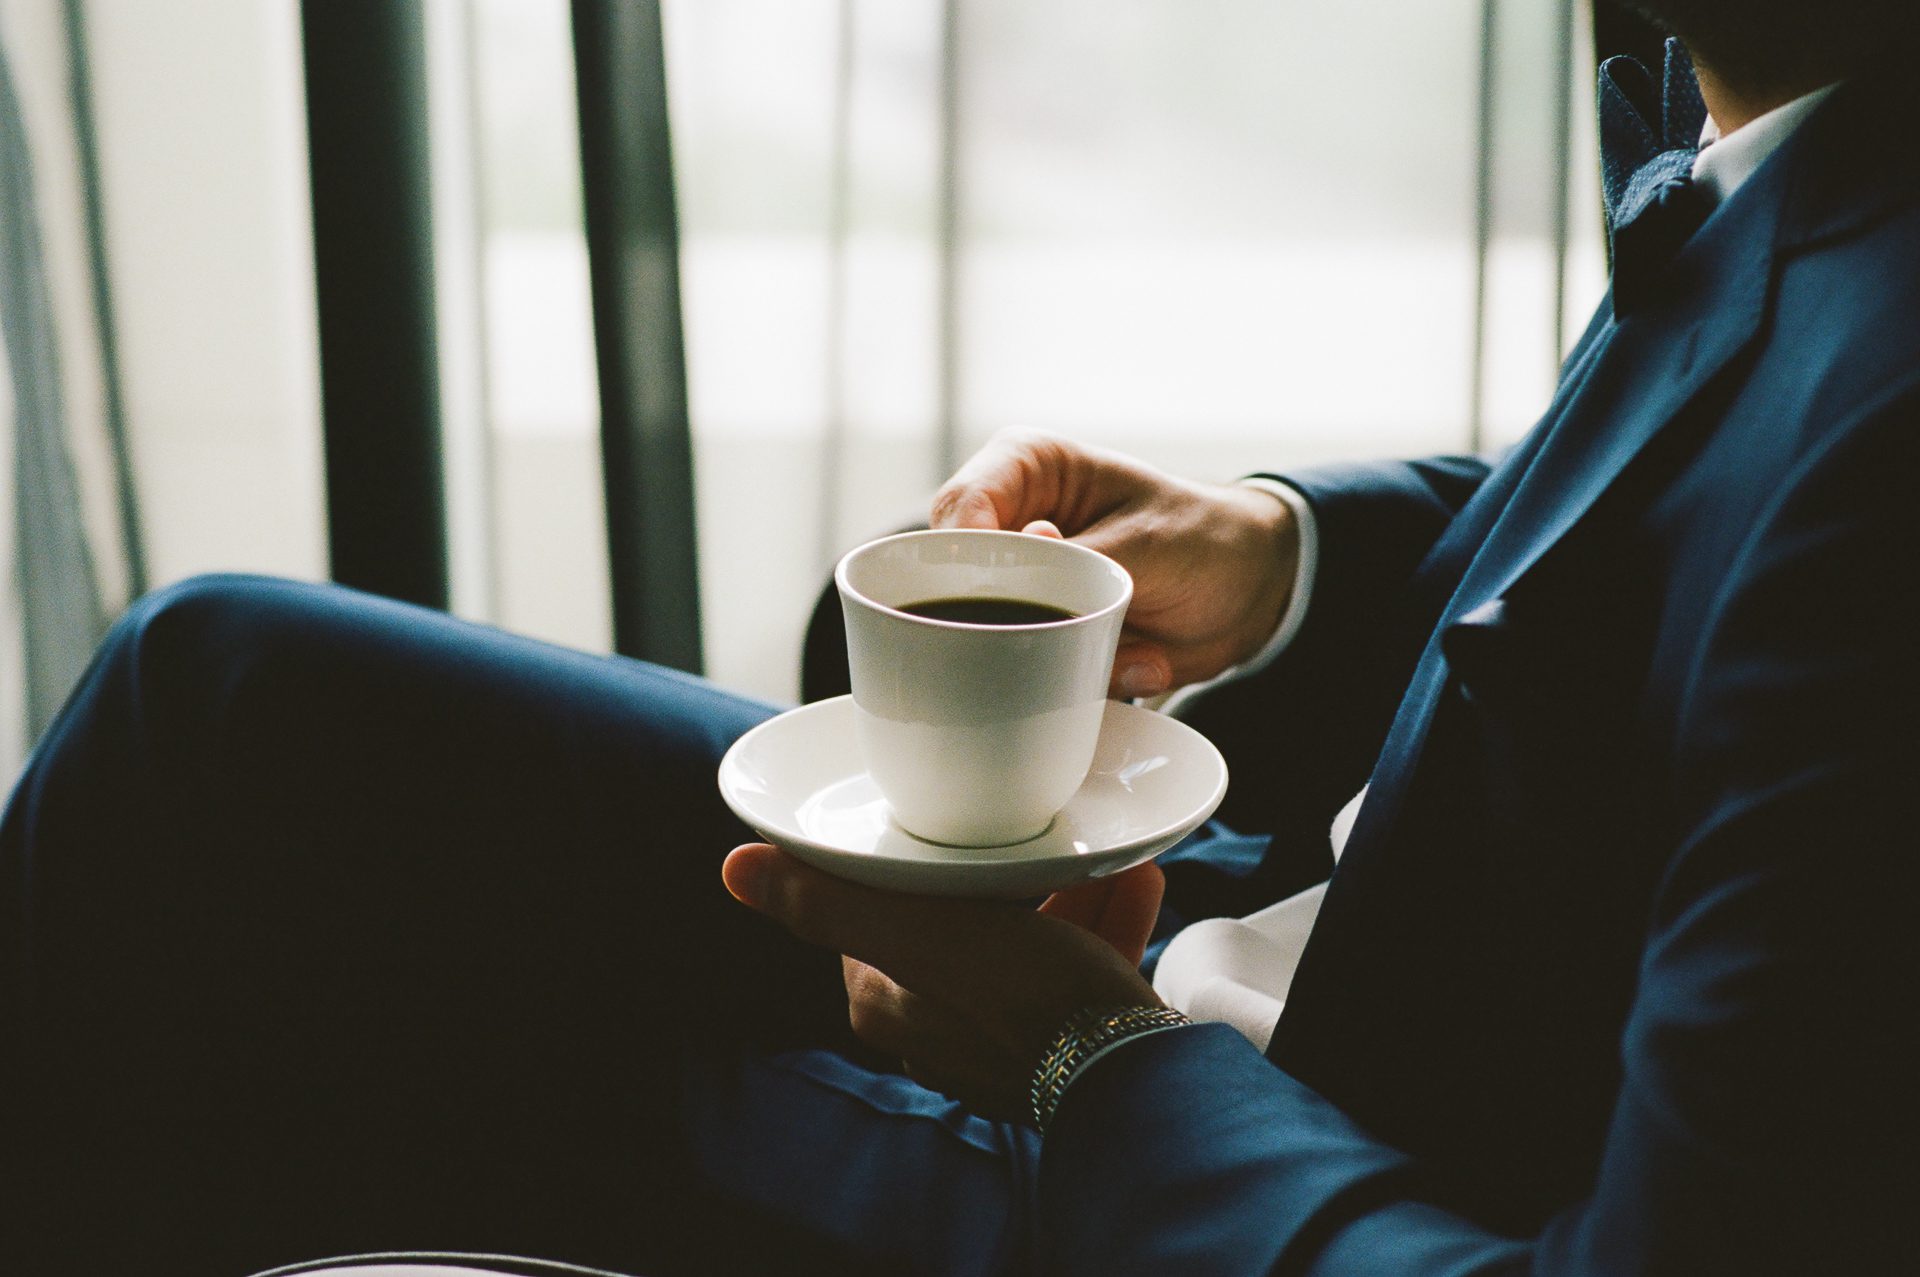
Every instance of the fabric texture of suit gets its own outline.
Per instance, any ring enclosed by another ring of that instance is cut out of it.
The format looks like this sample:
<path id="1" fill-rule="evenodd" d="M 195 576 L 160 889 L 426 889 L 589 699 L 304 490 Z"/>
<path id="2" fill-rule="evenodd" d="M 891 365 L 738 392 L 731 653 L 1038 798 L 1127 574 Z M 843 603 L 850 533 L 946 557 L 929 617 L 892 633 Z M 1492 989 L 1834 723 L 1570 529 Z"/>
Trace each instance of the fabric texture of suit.
<path id="1" fill-rule="evenodd" d="M 1308 497 L 1321 527 L 1320 585 L 1298 642 L 1262 680 L 1200 710 L 1202 726 L 1271 760 L 1273 783 L 1240 811 L 1291 837 L 1315 837 L 1346 795 L 1372 784 L 1265 1059 L 1224 1027 L 1160 1035 L 1115 1053 L 1070 1089 L 1042 1152 L 1040 1198 L 1058 1268 L 1074 1272 L 1879 1272 L 1920 1264 L 1899 1204 L 1912 1197 L 1916 1059 L 1905 1031 L 1920 963 L 1907 908 L 1913 893 L 1916 525 L 1909 484 L 1920 450 L 1920 176 L 1911 110 L 1855 86 L 1835 95 L 1679 252 L 1662 292 L 1619 317 L 1603 302 L 1540 428 L 1496 469 L 1468 460 L 1334 468 L 1284 476 Z"/>

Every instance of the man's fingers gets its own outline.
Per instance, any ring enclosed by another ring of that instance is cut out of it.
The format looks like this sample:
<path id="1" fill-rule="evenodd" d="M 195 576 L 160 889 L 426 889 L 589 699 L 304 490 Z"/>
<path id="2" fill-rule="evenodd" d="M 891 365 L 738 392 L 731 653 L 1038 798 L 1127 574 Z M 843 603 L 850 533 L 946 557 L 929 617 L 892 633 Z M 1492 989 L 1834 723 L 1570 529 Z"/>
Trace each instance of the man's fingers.
<path id="1" fill-rule="evenodd" d="M 964 1043 L 977 1036 L 962 1019 L 949 1010 L 899 985 L 883 972 L 856 959 L 843 957 L 843 977 L 848 996 L 850 1028 L 860 1041 L 878 1051 L 903 1060 L 926 1052 L 930 1046 Z"/>
<path id="2" fill-rule="evenodd" d="M 1168 653 L 1161 644 L 1132 640 L 1123 642 L 1117 651 L 1108 694 L 1118 698 L 1127 699 L 1160 695 L 1172 688 L 1172 668 Z"/>
<path id="3" fill-rule="evenodd" d="M 1133 964 L 1140 963 L 1157 918 L 1165 886 L 1164 872 L 1151 861 L 1115 875 L 1092 880 L 1056 893 L 1040 906 L 1040 912 L 1071 922 L 1103 938 Z"/>
<path id="4" fill-rule="evenodd" d="M 930 526 L 936 529 L 969 529 L 1000 530 L 1002 526 L 1000 511 L 991 493 L 981 487 L 968 487 L 950 492 L 944 488 L 936 499 L 930 520 Z"/>
<path id="5" fill-rule="evenodd" d="M 1023 494 L 1028 467 L 1022 465 L 1013 448 L 997 439 L 967 460 L 933 497 L 929 522 L 933 528 L 977 528 L 996 530 L 1018 525 L 1024 503 Z"/>
<path id="6" fill-rule="evenodd" d="M 1149 862 L 1115 877 L 1113 892 L 1109 896 L 1096 933 L 1115 947 L 1130 964 L 1137 965 L 1141 962 L 1157 921 L 1165 889 L 1165 874 L 1156 863 Z"/>
<path id="7" fill-rule="evenodd" d="M 960 467 L 934 497 L 929 523 L 935 528 L 1018 529 L 1037 519 L 1057 518 L 1067 470 L 1073 454 L 1056 440 L 1035 434 L 1011 433 L 996 437 Z"/>
<path id="8" fill-rule="evenodd" d="M 853 958 L 843 957 L 843 978 L 848 997 L 849 1024 L 855 1036 L 866 1045 L 896 1058 L 902 1058 L 912 1047 L 911 1023 L 917 1010 L 915 997 L 879 970 Z"/>
<path id="9" fill-rule="evenodd" d="M 963 959 L 977 962 L 982 936 L 1002 925 L 1017 907 L 998 903 L 930 897 L 882 891 L 839 879 L 807 865 L 766 844 L 746 844 L 732 851 L 722 865 L 723 882 L 737 899 L 775 919 L 803 941 L 841 953 L 878 968 L 901 983 L 928 993 L 970 982 L 973 971 L 953 969 Z"/>
<path id="10" fill-rule="evenodd" d="M 1068 922 L 1099 935 L 1099 924 L 1116 885 L 1125 875 L 1121 874 L 1087 880 L 1053 893 L 1039 907 L 1039 912 Z"/>
<path id="11" fill-rule="evenodd" d="M 842 958 L 851 1029 L 862 1044 L 900 1061 L 907 1076 L 921 1085 L 959 1099 L 984 1115 L 1019 1120 L 1028 1113 L 1024 1084 L 1036 1054 L 1029 1044 L 994 1035 L 990 1025 L 964 1018 L 949 1008 L 899 985 L 881 971 L 850 958 Z"/>
<path id="12" fill-rule="evenodd" d="M 1050 520 L 1040 519 L 1028 523 L 1020 530 L 1027 534 L 1054 539 L 1064 539 L 1064 535 L 1058 526 Z"/>

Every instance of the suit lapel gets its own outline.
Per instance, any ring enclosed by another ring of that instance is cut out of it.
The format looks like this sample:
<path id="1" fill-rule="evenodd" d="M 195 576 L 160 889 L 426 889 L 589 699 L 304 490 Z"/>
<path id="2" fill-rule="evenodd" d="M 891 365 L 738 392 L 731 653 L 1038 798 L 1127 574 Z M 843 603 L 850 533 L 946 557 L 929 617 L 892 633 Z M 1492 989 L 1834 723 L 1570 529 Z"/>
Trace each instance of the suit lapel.
<path id="1" fill-rule="evenodd" d="M 1920 149 L 1911 126 L 1901 127 L 1879 156 L 1861 155 L 1862 117 L 1886 119 L 1891 113 L 1870 86 L 1839 93 L 1723 207 L 1719 208 L 1672 263 L 1668 305 L 1634 312 L 1611 327 L 1594 367 L 1551 420 L 1549 437 L 1480 550 L 1448 609 L 1447 622 L 1502 595 L 1573 527 L 1637 455 L 1706 385 L 1754 342 L 1768 320 L 1775 256 L 1799 252 L 1849 232 L 1912 198 L 1916 180 L 1910 157 Z"/>
<path id="2" fill-rule="evenodd" d="M 1369 794 L 1331 882 L 1267 1052 L 1276 1063 L 1357 1114 L 1391 1114 L 1411 1071 L 1429 1072 L 1425 1034 L 1440 1026 L 1435 1068 L 1460 1051 L 1443 1035 L 1471 1032 L 1479 995 L 1471 984 L 1450 983 L 1463 969 L 1446 954 L 1424 951 L 1423 919 L 1464 915 L 1469 932 L 1476 916 L 1475 875 L 1446 862 L 1450 848 L 1424 844 L 1409 812 L 1415 770 L 1450 676 L 1438 635 L 1465 613 L 1505 596 L 1581 519 L 1627 466 L 1719 375 L 1742 376 L 1736 364 L 1780 322 L 1771 314 L 1775 269 L 1874 223 L 1890 209 L 1920 200 L 1920 114 L 1904 88 L 1879 97 L 1846 85 L 1714 215 L 1674 262 L 1689 278 L 1671 294 L 1693 300 L 1638 311 L 1597 335 L 1584 370 L 1571 367 L 1554 408 L 1498 485 L 1482 489 L 1487 502 L 1450 532 L 1442 578 L 1460 581 L 1422 657 L 1379 759 Z M 1758 355 L 1770 362 L 1797 360 L 1791 336 Z M 1432 775 L 1444 786 L 1447 760 L 1435 758 Z M 1809 320 L 1795 315 L 1792 330 L 1805 337 Z M 1455 1077 L 1452 1084 L 1471 1089 L 1478 1077 Z"/>
<path id="3" fill-rule="evenodd" d="M 1673 262 L 1672 301 L 1639 309 L 1599 334 L 1594 351 L 1571 374 L 1554 409 L 1538 429 L 1545 434 L 1461 580 L 1430 639 L 1390 731 L 1338 877 L 1365 876 L 1369 847 L 1387 840 L 1449 674 L 1439 636 L 1457 618 L 1502 596 L 1583 517 L 1626 468 L 1711 380 L 1751 346 L 1765 324 L 1785 175 L 1776 171 L 1764 185 L 1761 174 L 1716 213 Z"/>
<path id="4" fill-rule="evenodd" d="M 1633 459 L 1722 370 L 1753 342 L 1765 316 L 1770 254 L 1764 244 L 1760 253 L 1724 253 L 1715 287 L 1684 312 L 1668 316 L 1636 314 L 1617 325 L 1580 393 L 1574 396 L 1469 569 L 1449 610 L 1451 619 L 1502 595 L 1580 520 Z"/>
<path id="5" fill-rule="evenodd" d="M 1328 934 L 1347 934 L 1338 921 L 1353 901 L 1366 901 L 1370 882 L 1391 878 L 1400 844 L 1393 836 L 1449 676 L 1440 636 L 1458 618 L 1501 597 L 1582 519 L 1637 455 L 1716 377 L 1752 346 L 1766 325 L 1786 179 L 1779 164 L 1769 164 L 1716 213 L 1674 260 L 1671 302 L 1651 302 L 1602 330 L 1586 357 L 1569 374 L 1534 443 L 1514 457 L 1524 467 L 1516 477 L 1500 476 L 1511 487 L 1432 633 L 1384 744 L 1368 793 L 1330 886 L 1268 1054 L 1281 1060 L 1296 1046 L 1297 1003 L 1311 1002 L 1322 963 L 1338 968 L 1343 959 L 1329 954 Z"/>

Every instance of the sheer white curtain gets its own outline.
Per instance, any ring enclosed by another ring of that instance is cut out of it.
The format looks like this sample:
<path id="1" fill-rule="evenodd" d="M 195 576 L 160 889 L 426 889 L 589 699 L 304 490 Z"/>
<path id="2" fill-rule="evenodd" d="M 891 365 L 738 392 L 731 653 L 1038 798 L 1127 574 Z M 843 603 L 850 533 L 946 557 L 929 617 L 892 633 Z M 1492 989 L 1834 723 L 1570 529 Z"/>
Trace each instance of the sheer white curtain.
<path id="1" fill-rule="evenodd" d="M 1309 460 L 1491 446 L 1521 433 L 1544 405 L 1567 330 L 1555 307 L 1583 316 L 1602 288 L 1583 8 L 1436 0 L 1362 6 L 1256 0 L 668 0 L 667 21 L 682 216 L 709 661 L 716 678 L 773 696 L 792 695 L 794 647 L 806 605 L 838 549 L 918 513 L 941 471 L 1000 427 L 1032 424 L 1127 450 L 1187 474 L 1216 478 Z"/>
<path id="2" fill-rule="evenodd" d="M 317 578 L 326 573 L 297 0 L 198 0 L 192 5 L 156 5 L 143 0 L 0 0 L 0 33 L 19 86 L 36 184 L 37 222 L 44 240 L 71 451 L 103 610 L 110 617 L 127 602 L 128 578 L 118 526 L 118 500 L 104 427 L 102 349 L 95 311 L 65 24 L 77 13 L 87 36 L 99 190 L 100 243 L 149 579 L 154 586 L 201 571 L 241 569 Z M 0 615 L 0 775 L 12 777 L 25 742 L 18 617 Z M 1 612 L 17 607 L 16 576 L 10 572 Z"/>
<path id="3" fill-rule="evenodd" d="M 433 147 L 440 162 L 465 149 L 471 164 L 465 184 L 436 170 L 436 266 L 442 290 L 443 341 L 475 322 L 473 362 L 443 367 L 455 611 L 545 638 L 602 651 L 610 646 L 608 568 L 586 245 L 582 216 L 569 6 L 509 0 L 427 0 Z M 464 277 L 478 306 L 472 312 L 445 304 Z M 471 252 L 459 252 L 464 217 L 473 219 Z M 474 455 L 464 476 L 453 468 L 468 451 Z M 470 421 L 456 415 L 463 400 L 472 405 Z"/>
<path id="4" fill-rule="evenodd" d="M 188 5 L 155 5 L 142 0 L 87 0 L 109 266 L 133 447 L 154 585 L 212 570 L 248 570 L 324 579 L 326 558 L 304 102 L 297 0 L 200 0 Z"/>

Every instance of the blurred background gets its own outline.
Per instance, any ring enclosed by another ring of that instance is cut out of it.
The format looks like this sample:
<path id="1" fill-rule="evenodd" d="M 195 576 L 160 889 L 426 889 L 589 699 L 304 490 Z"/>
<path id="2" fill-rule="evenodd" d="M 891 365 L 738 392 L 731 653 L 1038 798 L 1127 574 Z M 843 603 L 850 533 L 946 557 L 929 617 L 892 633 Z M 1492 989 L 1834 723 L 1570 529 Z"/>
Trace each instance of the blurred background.
<path id="1" fill-rule="evenodd" d="M 140 591 L 211 569 L 341 580 L 573 646 L 663 659 L 774 701 L 792 698 L 806 609 L 842 549 L 920 515 L 937 481 L 999 427 L 1038 425 L 1211 479 L 1334 457 L 1495 448 L 1528 428 L 1605 281 L 1590 94 L 1596 54 L 1648 47 L 1648 33 L 1566 0 L 539 0 L 0 0 L 0 475 L 0 775 L 11 776 L 111 619 Z"/>

